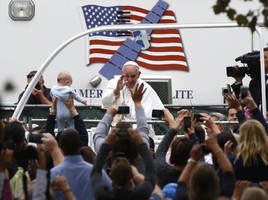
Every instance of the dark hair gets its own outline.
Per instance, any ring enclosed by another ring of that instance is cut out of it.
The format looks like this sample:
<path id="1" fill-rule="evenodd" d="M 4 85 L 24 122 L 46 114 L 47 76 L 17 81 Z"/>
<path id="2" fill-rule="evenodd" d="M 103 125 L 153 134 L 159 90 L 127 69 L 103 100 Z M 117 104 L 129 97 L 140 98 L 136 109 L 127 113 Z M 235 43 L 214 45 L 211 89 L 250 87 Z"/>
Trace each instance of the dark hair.
<path id="1" fill-rule="evenodd" d="M 222 150 L 224 150 L 224 146 L 226 142 L 230 140 L 232 142 L 232 146 L 231 146 L 234 150 L 237 147 L 238 143 L 234 135 L 229 131 L 225 131 L 221 132 L 221 133 L 217 135 L 217 140 L 219 145 Z"/>
<path id="2" fill-rule="evenodd" d="M 9 141 L 7 140 L 14 142 L 15 145 L 18 146 L 22 146 L 23 143 L 24 145 L 25 139 L 25 130 L 23 126 L 20 122 L 16 121 L 12 121 L 14 122 L 7 122 L 3 130 L 4 136 L 4 141 Z"/>
<path id="3" fill-rule="evenodd" d="M 198 165 L 191 175 L 189 193 L 189 198 L 192 200 L 216 200 L 219 194 L 219 180 L 217 175 L 213 167 L 209 165 L 204 163 L 205 164 Z"/>
<path id="4" fill-rule="evenodd" d="M 206 134 L 204 128 L 199 124 L 195 124 L 194 127 L 195 133 L 198 138 L 200 144 L 204 142 L 205 140 L 206 135 L 204 134 Z"/>
<path id="5" fill-rule="evenodd" d="M 179 165 L 186 165 L 188 158 L 189 160 L 190 152 L 192 147 L 192 143 L 188 138 L 184 137 L 179 137 L 174 140 L 173 141 L 171 145 L 170 163 L 172 164 Z"/>
<path id="6" fill-rule="evenodd" d="M 80 139 L 79 132 L 75 129 L 71 128 L 67 128 L 62 132 L 60 137 L 59 140 L 59 145 L 60 147 L 63 151 L 65 155 L 76 155 L 80 154 L 81 141 Z"/>
<path id="7" fill-rule="evenodd" d="M 235 109 L 236 111 L 236 108 L 231 106 L 232 107 L 228 107 L 227 110 L 227 118 L 229 114 L 229 112 L 230 109 Z"/>
<path id="8" fill-rule="evenodd" d="M 113 162 L 111 167 L 111 171 L 110 175 L 114 185 L 116 186 L 123 187 L 130 186 L 130 181 L 132 178 L 132 170 L 131 165 L 127 159 L 122 157 L 118 158 L 116 158 Z"/>

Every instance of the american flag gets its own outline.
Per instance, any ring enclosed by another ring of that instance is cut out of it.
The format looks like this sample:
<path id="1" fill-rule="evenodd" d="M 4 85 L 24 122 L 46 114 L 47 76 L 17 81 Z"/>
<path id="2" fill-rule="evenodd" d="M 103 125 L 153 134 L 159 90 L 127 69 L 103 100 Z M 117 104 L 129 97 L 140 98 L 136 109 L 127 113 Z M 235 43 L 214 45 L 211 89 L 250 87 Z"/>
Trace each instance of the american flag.
<path id="1" fill-rule="evenodd" d="M 150 47 L 140 53 L 136 61 L 141 67 L 153 70 L 176 70 L 189 71 L 184 51 L 181 37 L 178 29 L 163 29 L 159 30 L 153 30 L 151 36 L 150 43 Z M 133 6 L 117 6 L 105 7 L 97 5 L 87 5 L 82 7 L 82 11 L 84 20 L 88 29 L 104 25 L 125 24 L 138 24 L 148 14 L 149 10 Z M 90 34 L 89 39 L 88 64 L 93 63 L 106 63 L 128 37 L 133 39 L 131 31 L 124 31 L 116 30 L 114 31 L 104 31 Z M 170 10 L 166 10 L 158 23 L 176 23 L 174 12 Z"/>

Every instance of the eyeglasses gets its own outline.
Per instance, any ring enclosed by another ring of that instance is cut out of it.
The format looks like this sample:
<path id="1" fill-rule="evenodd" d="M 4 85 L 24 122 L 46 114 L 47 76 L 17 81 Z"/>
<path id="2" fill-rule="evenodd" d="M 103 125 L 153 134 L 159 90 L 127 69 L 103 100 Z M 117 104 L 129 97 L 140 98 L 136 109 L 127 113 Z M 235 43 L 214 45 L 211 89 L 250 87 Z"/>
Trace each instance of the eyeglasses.
<path id="1" fill-rule="evenodd" d="M 35 76 L 34 74 L 31 74 L 27 75 L 27 78 L 29 79 Z"/>

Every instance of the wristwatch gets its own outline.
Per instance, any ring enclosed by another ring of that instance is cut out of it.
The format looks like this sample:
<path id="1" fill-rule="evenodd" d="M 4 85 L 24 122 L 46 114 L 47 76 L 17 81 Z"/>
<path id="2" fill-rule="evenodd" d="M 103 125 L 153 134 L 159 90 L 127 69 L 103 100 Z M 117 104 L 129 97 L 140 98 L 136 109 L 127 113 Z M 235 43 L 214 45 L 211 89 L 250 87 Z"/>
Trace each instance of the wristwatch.
<path id="1" fill-rule="evenodd" d="M 55 109 L 51 107 L 49 109 L 49 113 L 55 113 Z"/>
<path id="2" fill-rule="evenodd" d="M 191 163 L 196 164 L 198 162 L 192 158 L 189 158 L 187 161 L 187 163 Z"/>

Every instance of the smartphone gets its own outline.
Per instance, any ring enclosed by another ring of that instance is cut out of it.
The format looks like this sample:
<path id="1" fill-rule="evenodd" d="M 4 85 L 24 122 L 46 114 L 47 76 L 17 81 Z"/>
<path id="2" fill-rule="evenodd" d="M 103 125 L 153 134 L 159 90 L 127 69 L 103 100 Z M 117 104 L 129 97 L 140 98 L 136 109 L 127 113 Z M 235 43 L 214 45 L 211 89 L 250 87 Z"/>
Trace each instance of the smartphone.
<path id="1" fill-rule="evenodd" d="M 231 95 L 232 91 L 231 86 L 230 84 L 227 84 L 227 89 L 229 94 L 230 93 Z"/>
<path id="2" fill-rule="evenodd" d="M 163 116 L 164 118 L 164 111 L 162 110 L 158 110 L 154 109 L 153 111 L 152 109 L 152 117 L 155 118 L 162 119 Z"/>
<path id="3" fill-rule="evenodd" d="M 117 114 L 129 114 L 129 107 L 127 106 L 119 106 L 118 109 Z"/>
<path id="4" fill-rule="evenodd" d="M 191 128 L 191 117 L 184 117 L 184 131 L 188 131 L 188 128 Z"/>
<path id="5" fill-rule="evenodd" d="M 200 118 L 203 117 L 199 114 L 195 114 L 194 117 L 195 121 L 198 122 L 203 122 L 204 120 Z"/>
<path id="6" fill-rule="evenodd" d="M 248 87 L 246 86 L 241 86 L 240 89 L 240 97 L 241 99 L 245 99 L 248 95 Z"/>

